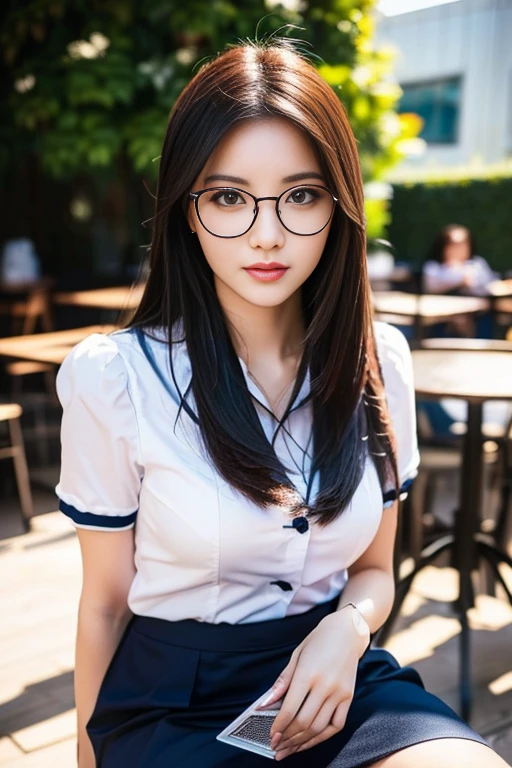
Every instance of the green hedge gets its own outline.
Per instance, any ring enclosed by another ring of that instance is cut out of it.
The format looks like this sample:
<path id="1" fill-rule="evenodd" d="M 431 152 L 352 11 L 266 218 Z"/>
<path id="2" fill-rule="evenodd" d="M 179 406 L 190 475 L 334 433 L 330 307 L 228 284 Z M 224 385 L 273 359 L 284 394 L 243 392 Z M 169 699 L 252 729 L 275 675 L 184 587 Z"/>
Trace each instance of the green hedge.
<path id="1" fill-rule="evenodd" d="M 391 204 L 391 222 L 387 230 L 387 237 L 397 250 L 397 258 L 417 264 L 421 263 L 427 255 L 432 242 L 438 231 L 447 224 L 456 223 L 470 228 L 476 240 L 477 252 L 486 259 L 494 270 L 501 271 L 512 270 L 512 177 L 496 177 L 484 179 L 463 179 L 455 181 L 427 181 L 419 183 L 398 183 L 393 185 L 394 195 Z"/>

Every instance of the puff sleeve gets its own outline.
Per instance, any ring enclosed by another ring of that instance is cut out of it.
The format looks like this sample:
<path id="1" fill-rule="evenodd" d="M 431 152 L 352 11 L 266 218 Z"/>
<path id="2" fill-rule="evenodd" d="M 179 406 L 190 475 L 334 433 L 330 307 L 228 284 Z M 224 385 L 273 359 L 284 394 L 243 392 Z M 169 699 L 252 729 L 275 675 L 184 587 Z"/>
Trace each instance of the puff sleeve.
<path id="1" fill-rule="evenodd" d="M 68 516 L 77 527 L 104 530 L 124 530 L 134 527 L 138 506 L 138 500 L 143 472 L 140 456 L 136 414 L 129 393 L 126 367 L 113 338 L 95 333 L 76 346 L 63 362 L 57 377 L 57 392 L 63 411 L 61 430 L 61 475 L 56 490 L 62 512 Z"/>
<path id="2" fill-rule="evenodd" d="M 374 322 L 377 351 L 381 366 L 389 412 L 397 443 L 398 470 L 400 482 L 399 496 L 405 494 L 417 473 L 420 459 L 417 439 L 414 382 L 413 377 L 412 357 L 406 338 L 397 328 L 382 322 Z M 386 507 L 396 498 L 396 490 L 385 495 Z"/>

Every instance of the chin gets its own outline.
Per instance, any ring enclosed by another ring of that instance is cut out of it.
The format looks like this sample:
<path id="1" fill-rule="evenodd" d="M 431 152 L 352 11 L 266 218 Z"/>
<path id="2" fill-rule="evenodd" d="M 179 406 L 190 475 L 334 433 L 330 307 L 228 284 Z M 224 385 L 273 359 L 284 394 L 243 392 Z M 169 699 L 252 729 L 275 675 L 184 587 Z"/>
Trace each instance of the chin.
<path id="1" fill-rule="evenodd" d="M 258 291 L 246 291 L 238 293 L 240 297 L 252 305 L 262 307 L 276 307 L 281 305 L 288 301 L 295 292 L 301 289 L 285 290 L 276 286 L 262 286 L 263 289 Z"/>
<path id="2" fill-rule="evenodd" d="M 295 293 L 301 289 L 301 285 L 278 283 L 263 283 L 259 285 L 250 286 L 237 284 L 233 282 L 229 283 L 217 277 L 216 282 L 217 293 L 222 303 L 228 308 L 237 304 L 241 301 L 256 307 L 265 307 L 272 308 L 277 307 L 287 302 Z"/>

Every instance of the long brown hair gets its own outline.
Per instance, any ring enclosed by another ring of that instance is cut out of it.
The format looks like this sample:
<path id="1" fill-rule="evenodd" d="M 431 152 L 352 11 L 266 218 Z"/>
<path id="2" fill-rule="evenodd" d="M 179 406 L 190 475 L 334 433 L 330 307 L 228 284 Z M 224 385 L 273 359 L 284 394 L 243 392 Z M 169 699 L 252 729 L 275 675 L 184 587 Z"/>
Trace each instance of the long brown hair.
<path id="1" fill-rule="evenodd" d="M 303 499 L 292 509 L 307 507 L 322 525 L 334 520 L 348 504 L 360 482 L 368 452 L 373 454 L 383 490 L 397 483 L 396 459 L 374 339 L 367 267 L 363 189 L 356 143 L 344 108 L 331 88 L 288 41 L 272 39 L 269 43 L 246 43 L 233 47 L 203 66 L 181 94 L 171 113 L 161 156 L 149 275 L 145 292 L 131 325 L 147 332 L 156 325 L 168 330 L 172 371 L 172 327 L 181 320 L 192 369 L 191 390 L 195 400 L 198 422 L 207 451 L 221 476 L 257 505 L 290 504 L 294 489 L 261 426 L 249 394 L 214 287 L 213 277 L 197 239 L 191 236 L 187 222 L 188 192 L 219 141 L 234 124 L 242 120 L 278 117 L 291 121 L 309 136 L 317 150 L 329 187 L 339 199 L 321 261 L 302 287 L 302 303 L 306 329 L 302 360 L 287 410 L 279 425 L 283 426 L 309 367 L 311 381 L 314 450 L 311 477 L 319 472 L 319 492 L 314 503 Z M 194 417 L 186 403 L 187 393 L 182 393 L 186 413 Z"/>

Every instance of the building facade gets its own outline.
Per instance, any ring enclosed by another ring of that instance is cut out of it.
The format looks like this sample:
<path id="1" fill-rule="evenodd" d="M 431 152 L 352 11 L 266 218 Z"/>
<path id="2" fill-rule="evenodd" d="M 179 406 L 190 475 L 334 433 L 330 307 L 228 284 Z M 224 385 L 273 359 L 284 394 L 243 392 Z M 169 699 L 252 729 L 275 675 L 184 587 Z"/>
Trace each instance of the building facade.
<path id="1" fill-rule="evenodd" d="M 416 112 L 425 120 L 421 136 L 426 140 L 426 149 L 423 155 L 405 160 L 407 166 L 464 166 L 476 163 L 496 164 L 512 157 L 512 0 L 458 0 L 450 3 L 394 16 L 379 15 L 377 27 L 378 44 L 392 44 L 397 50 L 395 77 L 404 91 L 399 112 Z"/>

